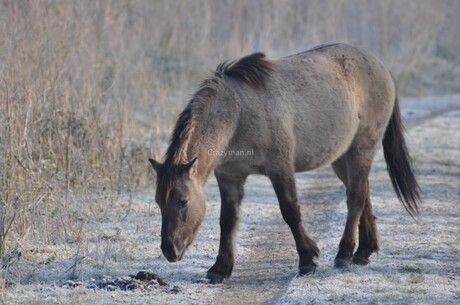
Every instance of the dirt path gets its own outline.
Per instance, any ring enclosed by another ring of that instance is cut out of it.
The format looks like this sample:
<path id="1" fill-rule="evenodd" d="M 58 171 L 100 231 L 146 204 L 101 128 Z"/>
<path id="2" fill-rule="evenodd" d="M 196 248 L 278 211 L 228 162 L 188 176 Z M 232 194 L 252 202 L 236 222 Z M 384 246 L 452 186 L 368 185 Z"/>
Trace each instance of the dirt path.
<path id="1" fill-rule="evenodd" d="M 290 236 L 289 229 L 281 217 L 274 192 L 270 191 L 271 187 L 268 179 L 259 177 L 250 177 L 246 189 L 246 196 L 242 207 L 238 238 L 236 263 L 232 278 L 224 284 L 224 289 L 208 303 L 213 304 L 236 304 L 261 303 L 266 302 L 283 293 L 291 279 L 295 274 L 296 254 L 293 240 Z M 248 249 L 243 252 L 239 249 Z"/>
<path id="2" fill-rule="evenodd" d="M 126 218 L 124 209 L 120 208 L 120 214 L 91 225 L 96 239 L 87 241 L 85 252 L 88 256 L 80 266 L 79 279 L 84 280 L 109 274 L 117 276 L 131 274 L 143 269 L 154 269 L 170 286 L 147 291 L 99 291 L 78 287 L 74 289 L 59 288 L 54 284 L 68 277 L 67 270 L 74 260 L 74 250 L 61 260 L 54 263 L 34 265 L 36 269 L 32 279 L 8 289 L 5 298 L 10 304 L 63 304 L 68 303 L 87 304 L 309 304 L 390 303 L 394 304 L 423 303 L 455 304 L 459 302 L 460 292 L 458 285 L 460 281 L 460 218 L 458 206 L 460 202 L 460 111 L 452 110 L 460 107 L 460 96 L 445 101 L 446 107 L 433 106 L 434 101 L 426 100 L 421 103 L 431 111 L 418 110 L 411 102 L 403 105 L 403 113 L 412 118 L 408 141 L 419 175 L 425 202 L 422 208 L 422 224 L 418 225 L 408 216 L 392 191 L 381 152 L 377 155 L 370 178 L 371 196 L 378 222 L 382 252 L 371 257 L 372 263 L 366 267 L 355 267 L 350 271 L 339 271 L 332 268 L 333 262 L 346 219 L 345 190 L 329 167 L 296 176 L 304 223 L 311 236 L 316 240 L 321 251 L 318 271 L 313 275 L 296 279 L 297 255 L 292 235 L 282 218 L 274 192 L 267 178 L 256 176 L 248 178 L 238 233 L 236 263 L 232 278 L 221 285 L 205 285 L 197 282 L 214 262 L 219 242 L 219 196 L 215 180 L 211 179 L 207 187 L 207 215 L 198 235 L 181 263 L 168 264 L 159 251 L 160 238 L 158 232 L 161 220 L 155 205 L 151 203 L 151 193 L 134 201 L 131 213 Z M 23 268 L 30 268 L 30 264 L 24 264 Z M 102 241 L 95 236 L 105 236 Z"/>

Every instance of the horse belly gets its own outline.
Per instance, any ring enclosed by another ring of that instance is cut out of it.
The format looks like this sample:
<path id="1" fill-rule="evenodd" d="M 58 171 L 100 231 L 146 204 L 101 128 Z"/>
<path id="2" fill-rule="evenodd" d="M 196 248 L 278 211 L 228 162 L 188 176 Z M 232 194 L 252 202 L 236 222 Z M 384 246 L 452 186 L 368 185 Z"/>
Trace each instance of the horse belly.
<path id="1" fill-rule="evenodd" d="M 340 157 L 347 149 L 351 143 L 351 139 L 348 141 L 338 141 L 331 143 L 326 143 L 330 145 L 323 145 L 312 148 L 312 146 L 303 145 L 298 153 L 295 158 L 295 168 L 296 172 L 309 171 L 331 163 Z"/>
<path id="2" fill-rule="evenodd" d="M 342 155 L 348 148 L 353 140 L 358 128 L 359 122 L 358 117 L 352 115 L 353 111 L 350 109 L 344 109 L 335 113 L 340 113 L 340 117 L 326 117 L 313 119 L 297 128 L 296 136 L 295 159 L 295 168 L 296 172 L 308 171 L 332 163 Z M 304 128 L 301 130 L 298 128 Z"/>

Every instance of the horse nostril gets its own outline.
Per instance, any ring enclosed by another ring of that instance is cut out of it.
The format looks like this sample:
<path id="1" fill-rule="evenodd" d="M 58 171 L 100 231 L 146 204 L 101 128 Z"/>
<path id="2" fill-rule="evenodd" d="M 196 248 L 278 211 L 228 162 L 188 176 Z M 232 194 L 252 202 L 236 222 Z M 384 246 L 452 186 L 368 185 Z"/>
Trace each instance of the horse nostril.
<path id="1" fill-rule="evenodd" d="M 179 257 L 178 253 L 175 246 L 171 243 L 162 243 L 161 245 L 161 249 L 164 255 L 168 260 L 170 262 L 174 262 L 178 261 Z"/>

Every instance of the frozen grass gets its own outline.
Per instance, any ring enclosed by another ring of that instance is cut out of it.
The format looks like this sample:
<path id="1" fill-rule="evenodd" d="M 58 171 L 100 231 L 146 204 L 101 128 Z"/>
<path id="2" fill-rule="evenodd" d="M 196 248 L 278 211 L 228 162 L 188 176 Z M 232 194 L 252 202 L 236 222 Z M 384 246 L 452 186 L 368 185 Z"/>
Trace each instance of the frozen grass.
<path id="1" fill-rule="evenodd" d="M 207 187 L 207 215 L 196 239 L 181 262 L 170 265 L 161 254 L 159 230 L 161 218 L 157 207 L 152 201 L 153 193 L 139 193 L 131 197 L 119 196 L 105 212 L 88 217 L 81 229 L 81 241 L 26 248 L 21 249 L 22 257 L 4 269 L 4 275 L 13 285 L 2 290 L 2 300 L 9 304 L 59 304 L 63 303 L 90 304 L 225 304 L 267 303 L 280 304 L 409 304 L 456 304 L 459 296 L 458 282 L 460 278 L 459 255 L 459 214 L 457 207 L 459 192 L 459 144 L 460 112 L 456 111 L 424 121 L 411 128 L 408 136 L 410 148 L 415 159 L 420 182 L 425 194 L 420 225 L 416 224 L 405 212 L 392 190 L 381 154 L 377 156 L 371 176 L 372 200 L 378 220 L 382 252 L 372 256 L 370 266 L 354 267 L 349 271 L 336 270 L 332 267 L 346 216 L 346 206 L 344 202 L 344 188 L 328 167 L 313 172 L 297 174 L 297 185 L 306 227 L 321 249 L 318 271 L 313 275 L 295 279 L 297 260 L 294 242 L 287 226 L 282 220 L 275 195 L 267 179 L 259 176 L 251 177 L 247 183 L 238 236 L 236 265 L 232 278 L 223 284 L 213 286 L 197 283 L 213 263 L 218 249 L 219 196 L 215 180 L 211 178 Z M 170 285 L 150 291 L 102 291 L 83 288 L 65 289 L 56 285 L 70 278 L 81 281 L 88 281 L 106 276 L 124 276 L 136 273 L 140 270 L 154 270 Z M 87 199 L 75 201 L 80 207 L 84 207 Z"/>

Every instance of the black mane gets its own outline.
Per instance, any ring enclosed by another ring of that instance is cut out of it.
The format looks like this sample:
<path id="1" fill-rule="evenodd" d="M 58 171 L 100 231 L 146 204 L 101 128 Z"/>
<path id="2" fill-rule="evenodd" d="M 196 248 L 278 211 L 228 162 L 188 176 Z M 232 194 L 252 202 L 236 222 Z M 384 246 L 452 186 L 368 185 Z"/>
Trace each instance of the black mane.
<path id="1" fill-rule="evenodd" d="M 203 81 L 199 89 L 194 95 L 187 106 L 180 114 L 175 126 L 168 149 L 165 156 L 166 163 L 171 163 L 178 164 L 182 161 L 185 147 L 190 137 L 190 133 L 193 131 L 197 117 L 210 102 L 216 97 L 221 84 L 223 80 L 223 75 L 238 79 L 254 87 L 259 87 L 264 84 L 266 78 L 272 69 L 271 63 L 266 60 L 264 53 L 255 53 L 236 60 L 219 64 L 215 71 L 214 76 Z"/>
<path id="2" fill-rule="evenodd" d="M 174 183 L 182 173 L 183 165 L 191 161 L 187 159 L 188 145 L 197 121 L 206 106 L 216 97 L 219 86 L 222 78 L 215 76 L 203 81 L 198 91 L 194 95 L 188 104 L 178 117 L 174 130 L 172 134 L 169 146 L 165 154 L 165 161 L 161 167 L 157 174 L 157 188 L 160 192 L 159 195 L 162 201 L 166 202 Z"/>
<path id="3" fill-rule="evenodd" d="M 176 180 L 182 173 L 181 169 L 183 165 L 192 160 L 187 160 L 187 155 L 188 145 L 197 122 L 204 110 L 216 97 L 223 81 L 225 76 L 232 77 L 241 81 L 255 88 L 260 87 L 264 84 L 266 78 L 272 69 L 271 63 L 266 60 L 264 53 L 255 53 L 237 60 L 219 64 L 213 76 L 203 81 L 199 89 L 194 95 L 186 107 L 179 116 L 172 134 L 169 146 L 165 155 L 165 161 L 157 173 L 157 188 L 162 201 L 166 202 Z"/>
<path id="4" fill-rule="evenodd" d="M 265 55 L 262 53 L 255 53 L 250 55 L 249 55 L 233 61 L 227 61 L 220 64 L 216 69 L 216 73 L 218 73 L 238 79 L 250 85 L 255 88 L 262 86 L 265 82 L 266 78 L 272 70 L 272 64 L 265 59 Z"/>

